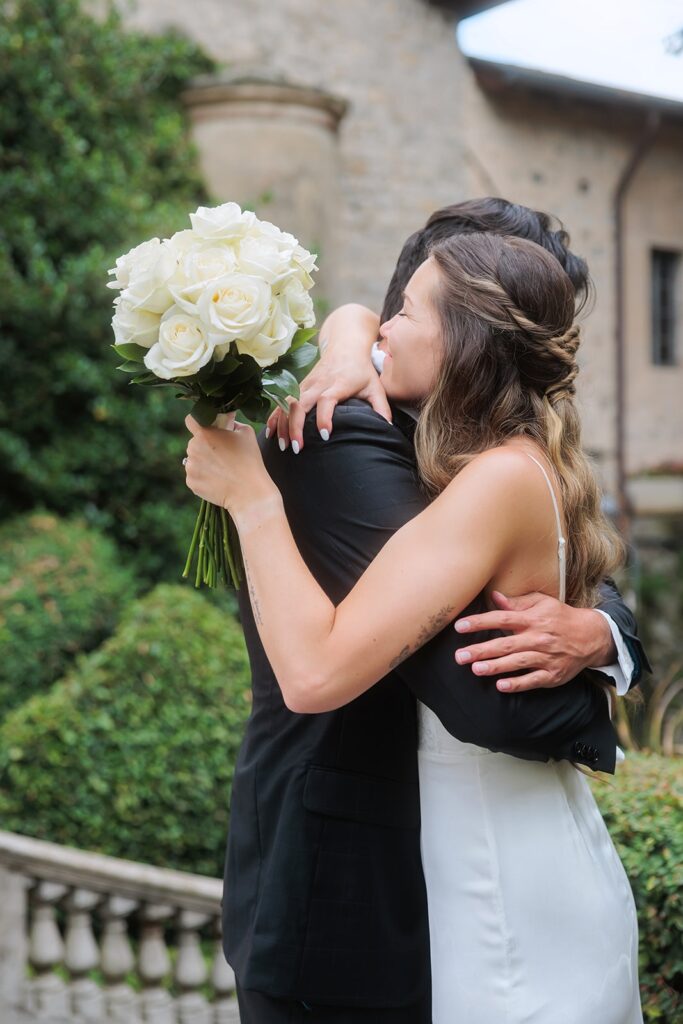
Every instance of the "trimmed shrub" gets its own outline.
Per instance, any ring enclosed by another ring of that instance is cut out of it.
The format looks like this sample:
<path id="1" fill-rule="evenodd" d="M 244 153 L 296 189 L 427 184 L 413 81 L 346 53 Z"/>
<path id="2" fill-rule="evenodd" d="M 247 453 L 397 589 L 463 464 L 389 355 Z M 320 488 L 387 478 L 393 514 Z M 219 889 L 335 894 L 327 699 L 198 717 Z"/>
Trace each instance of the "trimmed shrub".
<path id="1" fill-rule="evenodd" d="M 66 521 L 49 514 L 36 513 L 16 519 L 0 528 L 0 716 L 48 686 L 63 674 L 76 654 L 94 648 L 112 632 L 122 608 L 133 596 L 135 587 L 132 573 L 121 565 L 119 552 L 110 540 L 78 521 Z"/>
<path id="2" fill-rule="evenodd" d="M 69 845 L 149 863 L 216 876 L 222 871 L 234 762 L 250 706 L 250 673 L 242 632 L 235 620 L 192 590 L 165 583 L 128 608 L 117 632 L 94 653 L 82 656 L 69 675 L 10 714 L 0 729 L 0 815 L 4 828 Z"/>
<path id="3" fill-rule="evenodd" d="M 640 980 L 645 1021 L 672 1024 L 683 1019 L 683 762 L 677 759 L 641 754 L 629 754 L 625 763 L 619 766 L 617 784 L 595 784 L 594 791 L 631 883 L 638 911 L 640 946 Z"/>

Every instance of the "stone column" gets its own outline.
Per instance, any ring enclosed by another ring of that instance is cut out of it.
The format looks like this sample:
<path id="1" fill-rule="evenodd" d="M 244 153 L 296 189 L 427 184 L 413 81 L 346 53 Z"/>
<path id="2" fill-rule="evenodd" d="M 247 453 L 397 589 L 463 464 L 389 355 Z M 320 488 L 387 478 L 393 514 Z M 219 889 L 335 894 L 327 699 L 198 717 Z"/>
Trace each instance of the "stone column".
<path id="1" fill-rule="evenodd" d="M 26 892 L 28 882 L 24 877 L 0 866 L 0 1005 L 16 1006 L 22 1001 L 28 956 L 27 947 Z"/>
<path id="2" fill-rule="evenodd" d="M 335 279 L 335 233 L 338 217 L 337 173 L 338 169 L 337 130 L 347 108 L 347 102 L 324 91 L 276 80 L 209 76 L 198 79 L 184 94 L 207 188 L 217 202 L 233 200 L 256 211 L 257 215 L 296 235 L 304 246 L 320 254 L 315 298 L 332 299 Z"/>

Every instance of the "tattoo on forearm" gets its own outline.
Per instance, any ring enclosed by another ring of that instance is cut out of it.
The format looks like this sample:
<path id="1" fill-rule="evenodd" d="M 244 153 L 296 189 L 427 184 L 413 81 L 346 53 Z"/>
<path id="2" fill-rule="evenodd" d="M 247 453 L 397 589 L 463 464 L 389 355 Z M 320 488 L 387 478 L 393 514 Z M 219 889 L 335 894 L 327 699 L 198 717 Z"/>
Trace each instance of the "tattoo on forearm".
<path id="1" fill-rule="evenodd" d="M 250 574 L 247 561 L 243 558 L 243 564 L 253 612 L 255 621 L 258 626 L 263 625 L 263 621 L 258 600 Z"/>
<path id="2" fill-rule="evenodd" d="M 447 623 L 453 619 L 458 609 L 446 606 L 430 617 L 427 623 L 423 624 L 413 645 L 406 645 L 389 664 L 389 672 L 395 668 L 434 636 L 442 630 Z"/>
<path id="3" fill-rule="evenodd" d="M 393 658 L 389 665 L 389 670 L 393 670 L 397 666 L 410 655 L 411 651 L 411 647 L 408 645 L 403 648 L 395 658 Z"/>

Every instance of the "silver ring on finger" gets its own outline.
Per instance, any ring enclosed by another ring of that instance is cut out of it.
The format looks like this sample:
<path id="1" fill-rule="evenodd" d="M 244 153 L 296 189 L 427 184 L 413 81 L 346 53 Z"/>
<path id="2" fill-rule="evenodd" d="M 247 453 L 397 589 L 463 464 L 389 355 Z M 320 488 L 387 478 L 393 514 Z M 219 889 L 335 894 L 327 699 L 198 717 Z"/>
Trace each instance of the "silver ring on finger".
<path id="1" fill-rule="evenodd" d="M 182 459 L 182 465 L 185 467 L 188 461 L 188 457 L 187 456 Z"/>

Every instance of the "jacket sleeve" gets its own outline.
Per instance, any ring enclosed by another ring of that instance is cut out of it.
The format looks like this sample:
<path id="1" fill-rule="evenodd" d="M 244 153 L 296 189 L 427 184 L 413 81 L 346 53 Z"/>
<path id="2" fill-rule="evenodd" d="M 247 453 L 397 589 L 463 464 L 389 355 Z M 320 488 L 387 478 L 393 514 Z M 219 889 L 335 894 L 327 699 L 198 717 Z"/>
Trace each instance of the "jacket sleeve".
<path id="1" fill-rule="evenodd" d="M 427 506 L 419 485 L 412 444 L 402 433 L 372 410 L 366 403 L 352 400 L 335 409 L 333 434 L 325 443 L 316 430 L 314 412 L 306 418 L 302 453 L 279 452 L 275 438 L 261 442 L 266 467 L 280 489 L 291 528 L 306 563 L 335 605 L 341 602 L 382 547 L 397 530 Z M 613 772 L 616 754 L 616 736 L 610 722 L 607 695 L 586 674 L 561 687 L 514 694 L 499 693 L 492 679 L 481 680 L 454 659 L 456 648 L 473 642 L 472 636 L 459 636 L 451 624 L 396 669 L 393 677 L 408 686 L 415 696 L 437 714 L 446 728 L 459 740 L 530 759 L 566 758 Z"/>
<path id="2" fill-rule="evenodd" d="M 634 662 L 634 670 L 629 689 L 638 684 L 642 677 L 644 671 L 651 672 L 652 670 L 638 633 L 637 623 L 634 614 L 626 604 L 613 579 L 609 578 L 600 585 L 600 600 L 596 607 L 610 616 L 620 631 Z"/>
<path id="3" fill-rule="evenodd" d="M 397 673 L 420 701 L 435 712 L 446 729 L 459 740 L 528 759 L 569 759 L 606 772 L 614 772 L 617 740 L 611 721 L 607 697 L 602 687 L 594 683 L 588 673 L 583 673 L 563 686 L 504 694 L 497 690 L 494 679 L 476 677 L 468 666 L 458 666 L 454 656 L 456 649 L 465 643 L 482 642 L 488 635 L 460 637 L 450 625 L 398 667 Z"/>

